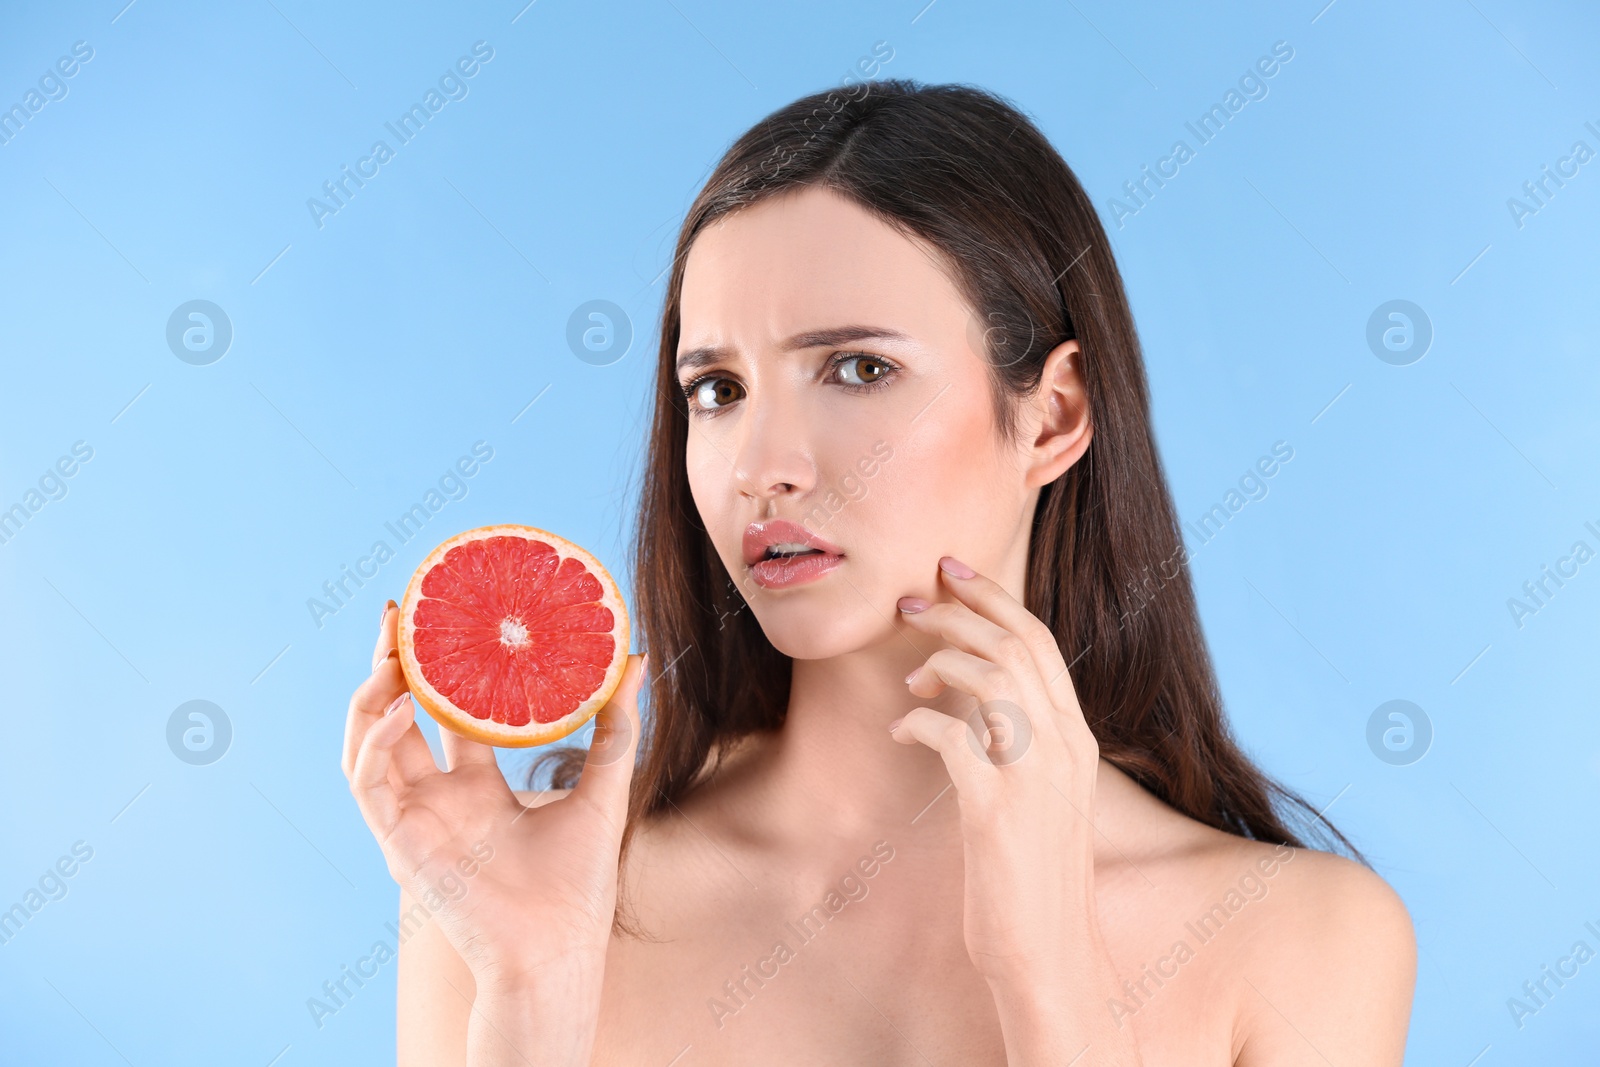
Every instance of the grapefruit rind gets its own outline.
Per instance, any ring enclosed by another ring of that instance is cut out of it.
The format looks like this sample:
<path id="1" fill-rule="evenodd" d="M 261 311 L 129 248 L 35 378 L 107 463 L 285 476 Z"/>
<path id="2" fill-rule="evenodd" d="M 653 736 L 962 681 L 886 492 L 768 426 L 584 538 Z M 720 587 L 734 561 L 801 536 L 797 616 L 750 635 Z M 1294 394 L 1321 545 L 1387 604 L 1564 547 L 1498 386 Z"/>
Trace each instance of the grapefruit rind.
<path id="1" fill-rule="evenodd" d="M 598 559 L 579 546 L 551 532 L 527 525 L 499 524 L 463 531 L 440 544 L 421 562 L 410 580 L 400 606 L 397 639 L 400 667 L 413 698 L 437 723 L 468 739 L 490 746 L 518 748 L 549 744 L 581 728 L 605 706 L 619 685 L 626 667 L 630 642 L 630 619 L 616 583 Z M 599 603 L 611 610 L 617 623 L 611 632 L 616 642 L 611 663 L 599 687 L 573 711 L 553 722 L 514 727 L 475 717 L 458 708 L 428 681 L 414 652 L 414 614 L 422 598 L 422 580 L 450 549 L 469 542 L 496 536 L 532 538 L 548 543 L 562 560 L 575 557 L 596 577 L 604 591 Z"/>

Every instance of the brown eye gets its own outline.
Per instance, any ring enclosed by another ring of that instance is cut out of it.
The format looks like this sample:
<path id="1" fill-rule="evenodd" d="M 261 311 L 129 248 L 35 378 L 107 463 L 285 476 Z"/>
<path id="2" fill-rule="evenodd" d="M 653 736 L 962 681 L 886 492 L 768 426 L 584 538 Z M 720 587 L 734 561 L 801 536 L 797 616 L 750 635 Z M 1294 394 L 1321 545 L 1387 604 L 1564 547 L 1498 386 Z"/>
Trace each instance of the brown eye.
<path id="1" fill-rule="evenodd" d="M 691 398 L 695 405 L 705 410 L 714 410 L 740 398 L 743 388 L 728 378 L 704 378 L 690 387 Z"/>
<path id="2" fill-rule="evenodd" d="M 845 384 L 861 386 L 873 384 L 882 379 L 888 372 L 888 367 L 885 361 L 866 355 L 847 356 L 836 365 L 843 374 Z M 849 368 L 855 367 L 853 378 Z"/>

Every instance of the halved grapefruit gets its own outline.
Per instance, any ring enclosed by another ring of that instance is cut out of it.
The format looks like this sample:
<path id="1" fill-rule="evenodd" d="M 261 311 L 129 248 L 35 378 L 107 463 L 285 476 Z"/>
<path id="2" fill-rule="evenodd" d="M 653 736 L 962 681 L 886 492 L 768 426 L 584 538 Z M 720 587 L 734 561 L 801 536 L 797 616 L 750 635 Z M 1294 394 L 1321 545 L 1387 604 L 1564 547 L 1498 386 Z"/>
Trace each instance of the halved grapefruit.
<path id="1" fill-rule="evenodd" d="M 622 679 L 629 649 L 629 617 L 613 578 L 593 555 L 562 537 L 530 526 L 507 524 L 482 527 L 457 534 L 435 548 L 412 575 L 400 607 L 397 641 L 401 668 L 414 699 L 442 726 L 477 742 L 502 747 L 527 747 L 556 741 L 578 729 L 604 706 Z"/>

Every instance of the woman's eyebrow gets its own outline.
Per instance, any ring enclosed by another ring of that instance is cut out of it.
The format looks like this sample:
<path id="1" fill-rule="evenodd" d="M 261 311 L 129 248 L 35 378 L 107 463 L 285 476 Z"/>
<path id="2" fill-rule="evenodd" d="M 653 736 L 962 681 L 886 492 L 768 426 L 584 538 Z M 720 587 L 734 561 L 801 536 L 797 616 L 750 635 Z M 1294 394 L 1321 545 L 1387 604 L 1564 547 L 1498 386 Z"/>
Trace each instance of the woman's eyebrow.
<path id="1" fill-rule="evenodd" d="M 910 337 L 900 332 L 882 327 L 863 325 L 848 325 L 803 332 L 790 338 L 779 347 L 783 351 L 794 351 L 817 347 L 832 347 L 869 339 L 900 341 L 910 341 Z M 727 348 L 715 345 L 698 347 L 678 355 L 675 368 L 678 373 L 715 364 L 730 352 Z"/>

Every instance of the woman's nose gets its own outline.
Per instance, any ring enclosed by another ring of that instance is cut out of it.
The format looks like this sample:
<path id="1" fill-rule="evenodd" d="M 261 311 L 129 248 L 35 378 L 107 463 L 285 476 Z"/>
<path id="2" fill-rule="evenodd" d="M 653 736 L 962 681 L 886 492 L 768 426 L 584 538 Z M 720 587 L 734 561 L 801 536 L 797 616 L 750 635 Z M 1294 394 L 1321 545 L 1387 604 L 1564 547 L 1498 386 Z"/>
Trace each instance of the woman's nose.
<path id="1" fill-rule="evenodd" d="M 757 404 L 745 408 L 734 460 L 735 485 L 741 493 L 761 501 L 786 496 L 802 496 L 816 484 L 816 471 L 811 449 L 809 428 L 796 424 L 797 412 L 793 406 L 779 403 Z"/>

